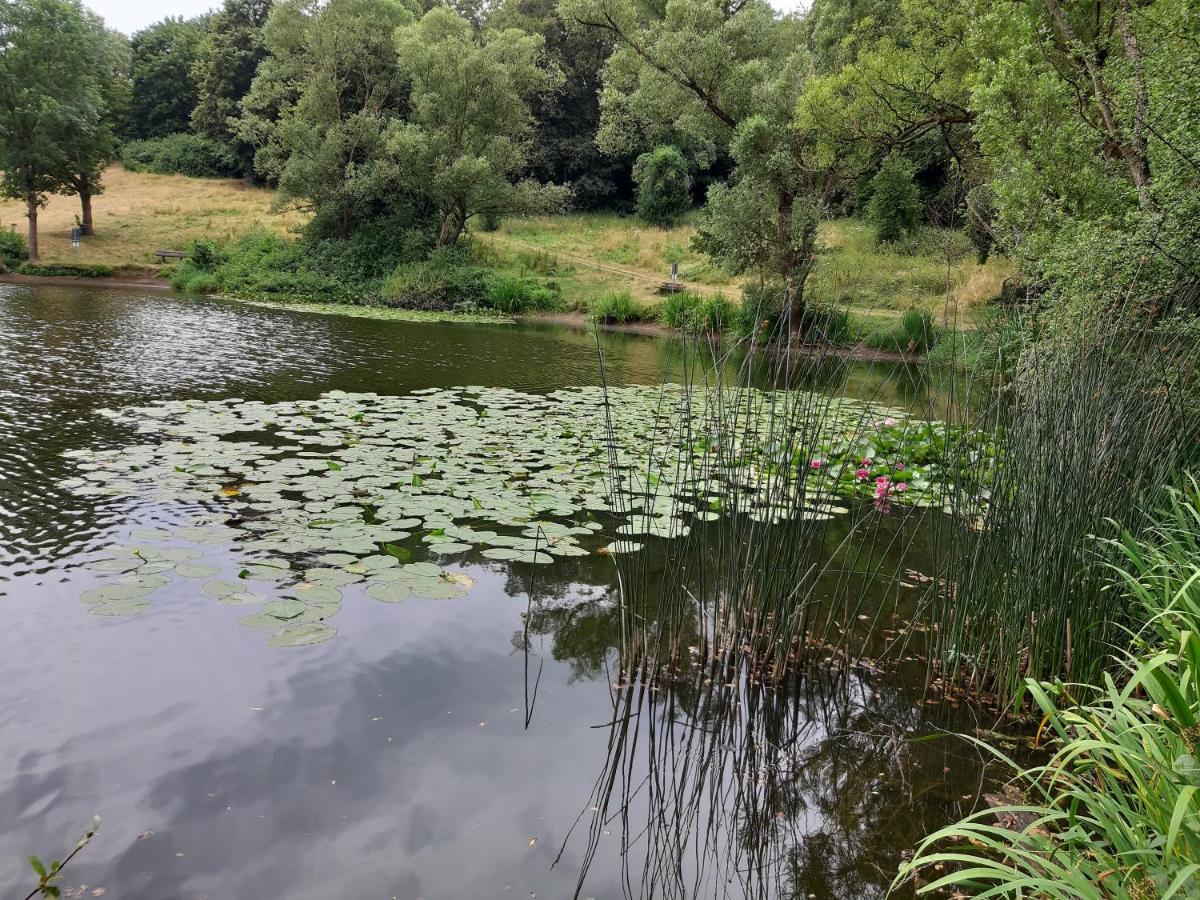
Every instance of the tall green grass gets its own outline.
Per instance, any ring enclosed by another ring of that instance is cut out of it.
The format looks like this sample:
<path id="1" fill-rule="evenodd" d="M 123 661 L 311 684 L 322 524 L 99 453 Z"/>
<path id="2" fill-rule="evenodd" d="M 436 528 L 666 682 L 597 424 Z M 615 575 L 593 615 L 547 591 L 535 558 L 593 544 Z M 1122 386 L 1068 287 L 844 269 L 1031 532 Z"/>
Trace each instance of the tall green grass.
<path id="1" fill-rule="evenodd" d="M 1024 769 L 994 750 L 1015 772 L 1012 788 L 993 805 L 929 836 L 900 871 L 896 883 L 914 880 L 923 894 L 951 890 L 979 896 L 1057 900 L 1141 900 L 1195 897 L 1200 883 L 1200 615 L 1200 485 L 1190 478 L 1182 490 L 1171 490 L 1153 525 L 1140 532 L 1128 530 L 1102 548 L 1102 555 L 1113 554 L 1106 593 L 1137 615 L 1130 634 L 1133 650 L 1117 653 L 1114 671 L 1088 685 L 1027 681 L 1025 687 L 1043 716 L 1042 729 L 1053 755 L 1046 764 Z"/>
<path id="2" fill-rule="evenodd" d="M 1200 436 L 1196 381 L 1199 346 L 1194 330 L 1172 322 L 1150 328 L 1118 319 L 1084 322 L 1055 336 L 1028 340 L 1013 373 L 992 373 L 991 400 L 972 427 L 995 434 L 995 460 L 984 483 L 976 483 L 977 470 L 954 482 L 944 501 L 948 513 L 939 530 L 937 559 L 925 617 L 936 630 L 934 662 L 939 674 L 1009 701 L 1028 678 L 1096 680 L 1112 649 L 1130 623 L 1130 611 L 1117 594 L 1103 588 L 1111 551 L 1097 537 L 1114 537 L 1116 527 L 1138 527 L 1145 503 L 1195 457 Z"/>

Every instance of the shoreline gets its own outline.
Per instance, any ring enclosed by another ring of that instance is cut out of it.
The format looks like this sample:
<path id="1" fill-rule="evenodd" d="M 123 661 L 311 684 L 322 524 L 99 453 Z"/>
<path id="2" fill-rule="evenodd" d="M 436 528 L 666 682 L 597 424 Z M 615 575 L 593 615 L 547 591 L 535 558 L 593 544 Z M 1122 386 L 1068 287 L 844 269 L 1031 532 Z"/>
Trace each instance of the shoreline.
<path id="1" fill-rule="evenodd" d="M 585 330 L 593 327 L 606 332 L 662 338 L 679 338 L 682 333 L 658 322 L 596 323 L 581 311 L 524 314 L 513 317 L 496 317 L 493 324 L 546 324 Z M 131 279 L 118 277 L 90 277 L 30 275 L 9 272 L 0 274 L 0 284 L 29 284 L 66 285 L 127 290 L 144 290 L 188 296 L 163 279 Z M 789 349 L 810 357 L 831 356 L 854 362 L 885 362 L 911 364 L 923 360 L 921 355 L 874 349 L 861 344 L 845 347 L 798 344 Z M 205 296 L 263 308 L 288 309 L 325 314 L 364 315 L 361 311 L 375 307 L 300 301 L 265 302 L 219 294 Z M 440 321 L 491 324 L 487 318 L 453 313 L 430 313 Z M 380 315 L 379 319 L 392 319 L 400 317 Z M 420 316 L 414 316 L 413 321 L 420 321 Z M 341 311 L 331 307 L 345 307 Z"/>

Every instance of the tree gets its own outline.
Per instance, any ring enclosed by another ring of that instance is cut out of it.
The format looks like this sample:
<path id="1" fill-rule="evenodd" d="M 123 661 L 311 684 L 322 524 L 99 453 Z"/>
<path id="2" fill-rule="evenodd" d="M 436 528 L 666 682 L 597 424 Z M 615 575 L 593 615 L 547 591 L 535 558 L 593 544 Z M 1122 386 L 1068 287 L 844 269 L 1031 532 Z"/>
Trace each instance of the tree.
<path id="1" fill-rule="evenodd" d="M 599 98 L 603 68 L 613 48 L 612 40 L 600 30 L 569 28 L 557 14 L 557 0 L 505 0 L 488 15 L 486 26 L 491 29 L 517 28 L 544 36 L 546 65 L 563 73 L 561 86 L 536 93 L 529 99 L 533 122 L 523 175 L 541 182 L 570 186 L 574 208 L 591 209 L 609 205 L 631 197 L 630 171 L 635 153 L 603 153 L 596 142 L 601 119 Z"/>
<path id="2" fill-rule="evenodd" d="M 668 227 L 676 225 L 691 207 L 690 180 L 687 161 L 678 148 L 670 145 L 662 145 L 649 152 L 638 157 L 633 168 L 633 178 L 638 187 L 637 202 L 638 215 L 648 223 Z"/>
<path id="3" fill-rule="evenodd" d="M 411 110 L 408 121 L 392 125 L 390 140 L 392 153 L 412 195 L 431 195 L 439 214 L 438 246 L 453 246 L 474 216 L 494 217 L 562 205 L 566 192 L 527 181 L 513 181 L 523 168 L 531 122 L 529 97 L 558 85 L 561 75 L 543 64 L 543 38 L 514 29 L 474 31 L 469 22 L 446 7 L 433 8 L 418 21 L 397 31 L 396 40 L 401 64 L 409 85 Z"/>
<path id="4" fill-rule="evenodd" d="M 91 67 L 101 51 L 96 30 L 88 26 L 79 0 L 0 0 L 0 170 L 4 171 L 0 187 L 5 195 L 25 200 L 29 227 L 29 259 L 35 263 L 39 257 L 37 218 L 48 193 L 62 190 L 74 165 L 73 152 L 78 135 L 92 133 L 101 114 L 103 102 Z"/>
<path id="5" fill-rule="evenodd" d="M 891 152 L 872 180 L 872 194 L 868 207 L 868 218 L 875 227 L 878 241 L 882 243 L 895 242 L 916 229 L 920 221 L 921 211 L 920 193 L 914 181 L 915 170 L 911 162 L 897 152 Z"/>
<path id="6" fill-rule="evenodd" d="M 210 17 L 203 36 L 198 45 L 191 75 L 196 87 L 197 101 L 190 118 L 194 130 L 213 139 L 228 143 L 235 142 L 234 126 L 230 123 L 238 116 L 240 100 L 248 93 L 259 66 L 267 53 L 263 30 L 272 6 L 271 0 L 225 0 L 222 9 Z M 250 156 L 253 150 L 244 147 L 241 155 Z"/>
<path id="7" fill-rule="evenodd" d="M 167 18 L 133 35 L 131 43 L 131 95 L 123 137 L 141 139 L 156 138 L 188 130 L 197 99 L 196 87 L 192 79 L 192 72 L 205 27 L 205 19 Z"/>
<path id="8" fill-rule="evenodd" d="M 117 127 L 126 114 L 129 96 L 130 43 L 123 34 L 105 29 L 103 22 L 98 16 L 85 11 L 85 23 L 94 33 L 98 53 L 94 58 L 92 71 L 98 83 L 100 107 L 89 129 L 76 132 L 72 137 L 71 165 L 65 177 L 67 188 L 79 197 L 81 207 L 80 230 L 83 235 L 94 234 L 92 199 L 103 191 L 101 179 L 104 171 L 117 155 Z"/>
<path id="9" fill-rule="evenodd" d="M 971 34 L 971 51 L 978 64 L 969 101 L 976 117 L 974 129 L 991 178 L 1001 241 L 1032 275 L 1053 287 L 1057 296 L 1092 305 L 1124 306 L 1132 293 L 1143 298 L 1150 315 L 1158 315 L 1179 297 L 1193 301 L 1200 274 L 1200 90 L 1200 18 L 1187 0 L 1099 0 L 1046 0 L 1011 8 L 998 2 L 984 3 Z"/>
<path id="10" fill-rule="evenodd" d="M 729 4 L 708 0 L 675 0 L 663 6 L 645 5 L 629 0 L 562 0 L 561 13 L 580 25 L 608 32 L 618 47 L 606 66 L 600 138 L 603 147 L 618 149 L 680 135 L 695 148 L 707 147 L 710 158 L 726 150 L 736 163 L 730 186 L 712 188 L 700 227 L 700 245 L 737 270 L 756 264 L 768 276 L 785 284 L 790 328 L 798 333 L 804 320 L 805 285 L 816 256 L 818 224 L 843 176 L 844 159 L 839 145 L 821 138 L 822 123 L 802 124 L 792 117 L 811 77 L 811 66 L 803 49 L 803 28 L 795 18 L 779 18 L 763 0 Z"/>
<path id="11" fill-rule="evenodd" d="M 254 166 L 259 175 L 278 184 L 281 196 L 315 213 L 317 230 L 329 228 L 344 238 L 359 224 L 387 211 L 402 190 L 397 170 L 388 157 L 385 137 L 388 127 L 407 110 L 402 72 L 394 43 L 395 29 L 414 20 L 412 9 L 397 0 L 332 0 L 324 5 L 298 0 L 276 4 L 263 31 L 268 52 L 243 103 L 236 134 L 255 149 Z"/>

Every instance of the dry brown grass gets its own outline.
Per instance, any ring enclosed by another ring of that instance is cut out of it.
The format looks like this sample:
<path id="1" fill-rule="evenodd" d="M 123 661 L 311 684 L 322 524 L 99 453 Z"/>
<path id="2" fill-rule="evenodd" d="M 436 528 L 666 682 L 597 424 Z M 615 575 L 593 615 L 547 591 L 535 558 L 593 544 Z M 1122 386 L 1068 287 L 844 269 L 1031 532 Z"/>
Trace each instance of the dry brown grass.
<path id="1" fill-rule="evenodd" d="M 306 217 L 294 212 L 274 211 L 272 190 L 248 186 L 238 180 L 189 178 L 185 176 L 132 173 L 115 164 L 104 175 L 105 192 L 94 200 L 95 235 L 85 238 L 77 252 L 70 247 L 70 233 L 80 206 L 75 196 L 52 196 L 38 217 L 42 262 L 93 264 L 144 269 L 155 268 L 155 249 L 186 249 L 198 238 L 228 239 L 262 226 L 281 233 L 302 225 Z M 24 207 L 20 201 L 0 200 L 0 228 L 14 226 L 23 233 L 27 226 Z"/>

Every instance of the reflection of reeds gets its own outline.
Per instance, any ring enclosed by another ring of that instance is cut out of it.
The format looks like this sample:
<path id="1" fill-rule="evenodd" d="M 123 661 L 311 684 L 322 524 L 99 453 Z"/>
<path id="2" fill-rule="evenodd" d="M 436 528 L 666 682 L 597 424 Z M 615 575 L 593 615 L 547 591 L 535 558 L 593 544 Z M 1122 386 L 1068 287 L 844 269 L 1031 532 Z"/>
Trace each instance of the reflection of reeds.
<path id="1" fill-rule="evenodd" d="M 816 889 L 823 896 L 882 897 L 902 849 L 944 818 L 949 790 L 924 797 L 922 810 L 914 812 L 910 772 L 917 762 L 936 772 L 949 769 L 945 746 L 905 740 L 920 723 L 920 712 L 901 696 L 850 673 L 791 676 L 769 688 L 752 685 L 744 676 L 750 664 L 739 653 L 722 660 L 694 661 L 667 684 L 637 676 L 616 691 L 613 719 L 604 731 L 608 754 L 591 793 L 555 864 L 577 857 L 581 868 L 575 897 L 590 896 L 589 876 L 603 845 L 606 859 L 619 854 L 622 895 L 631 898 L 751 897 L 806 897 Z M 979 766 L 958 764 L 956 771 L 970 780 Z"/>

